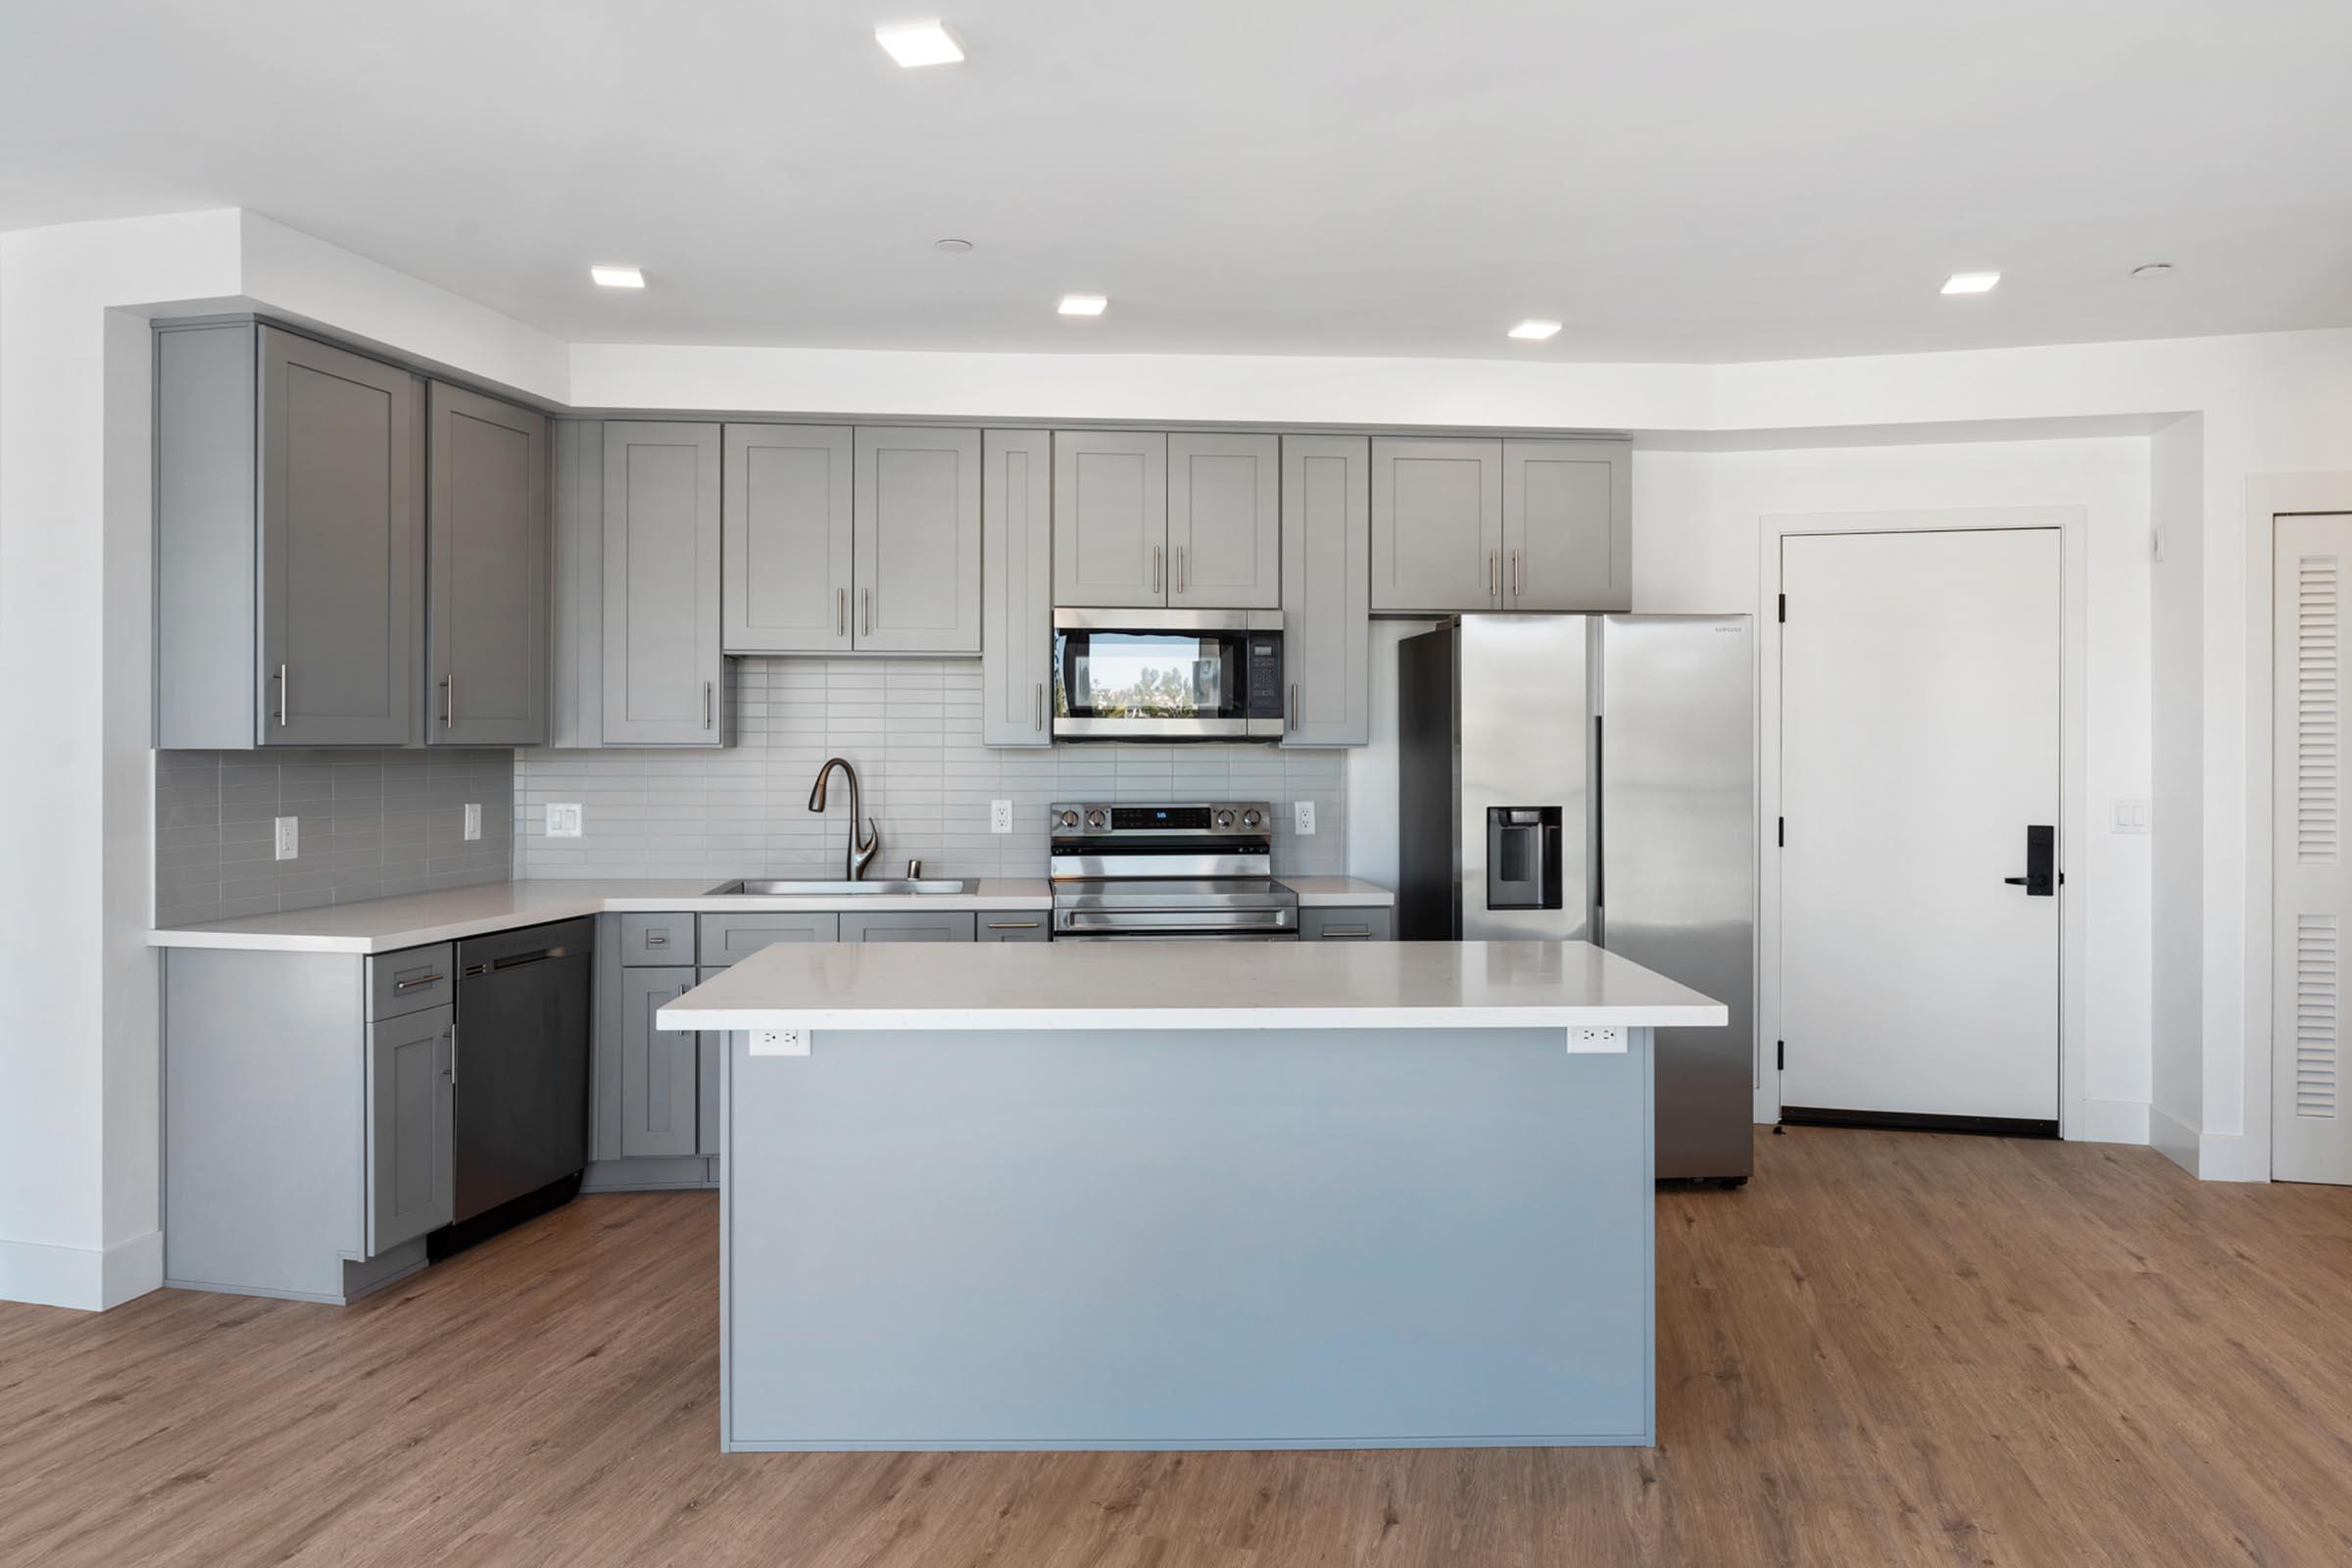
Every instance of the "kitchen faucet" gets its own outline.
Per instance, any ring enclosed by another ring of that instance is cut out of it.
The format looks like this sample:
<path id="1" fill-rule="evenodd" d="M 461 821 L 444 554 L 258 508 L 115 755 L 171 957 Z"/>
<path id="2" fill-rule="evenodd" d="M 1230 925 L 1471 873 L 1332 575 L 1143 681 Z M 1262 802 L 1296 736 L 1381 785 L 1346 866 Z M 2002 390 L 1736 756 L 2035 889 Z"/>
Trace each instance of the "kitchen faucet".
<path id="1" fill-rule="evenodd" d="M 865 832 L 861 841 L 858 823 L 861 819 L 859 787 L 854 766 L 845 759 L 835 756 L 823 763 L 813 785 L 808 808 L 810 812 L 821 813 L 826 809 L 827 783 L 833 770 L 838 768 L 847 776 L 850 792 L 850 834 L 845 859 L 847 880 L 861 880 L 864 869 L 879 852 L 878 828 L 871 818 L 864 818 Z"/>

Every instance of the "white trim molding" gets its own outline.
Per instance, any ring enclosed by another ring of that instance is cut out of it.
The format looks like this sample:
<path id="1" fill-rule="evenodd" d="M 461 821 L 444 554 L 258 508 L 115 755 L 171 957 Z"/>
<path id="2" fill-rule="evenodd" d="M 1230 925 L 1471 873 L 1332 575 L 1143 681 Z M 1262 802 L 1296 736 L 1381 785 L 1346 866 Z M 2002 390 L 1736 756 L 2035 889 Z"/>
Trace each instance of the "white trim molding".
<path id="1" fill-rule="evenodd" d="M 0 1239 L 0 1299 L 92 1311 L 106 1310 L 160 1287 L 163 1276 L 163 1233 L 157 1229 L 100 1250 Z"/>

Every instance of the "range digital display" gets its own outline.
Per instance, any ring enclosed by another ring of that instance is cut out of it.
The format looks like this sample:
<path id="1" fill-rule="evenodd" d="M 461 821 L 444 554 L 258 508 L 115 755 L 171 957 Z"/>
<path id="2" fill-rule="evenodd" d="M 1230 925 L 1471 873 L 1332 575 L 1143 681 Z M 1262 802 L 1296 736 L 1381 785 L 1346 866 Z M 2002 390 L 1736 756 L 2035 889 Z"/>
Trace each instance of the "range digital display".
<path id="1" fill-rule="evenodd" d="M 1185 829 L 1206 829 L 1211 825 L 1209 810 L 1204 807 L 1183 808 L 1113 808 L 1112 826 L 1114 830 Z"/>

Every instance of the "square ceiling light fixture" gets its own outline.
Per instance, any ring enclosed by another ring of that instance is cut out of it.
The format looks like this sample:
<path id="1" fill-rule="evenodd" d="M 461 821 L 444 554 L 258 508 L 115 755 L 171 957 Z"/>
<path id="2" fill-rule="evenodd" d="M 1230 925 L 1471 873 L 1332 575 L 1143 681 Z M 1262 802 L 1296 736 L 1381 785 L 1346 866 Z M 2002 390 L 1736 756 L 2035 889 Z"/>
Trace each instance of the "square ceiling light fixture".
<path id="1" fill-rule="evenodd" d="M 1080 294 L 1068 294 L 1061 297 L 1057 308 L 1060 315 L 1069 316 L 1094 317 L 1102 315 L 1107 305 L 1107 298 L 1102 295 Z"/>
<path id="2" fill-rule="evenodd" d="M 1946 295 L 1982 294 L 1989 292 L 1999 283 L 2002 274 L 1998 270 L 1958 272 L 1952 273 L 1939 291 Z"/>
<path id="3" fill-rule="evenodd" d="M 879 26 L 875 29 L 875 37 L 901 68 L 913 68 L 960 62 L 965 58 L 961 49 L 941 22 L 927 22 Z"/>
<path id="4" fill-rule="evenodd" d="M 1507 335 L 1514 339 L 1530 341 L 1544 341 L 1556 335 L 1561 329 L 1561 323 L 1554 320 L 1535 319 L 1531 318 L 1522 321 L 1510 328 Z"/>
<path id="5" fill-rule="evenodd" d="M 607 266 L 591 266 L 591 276 L 595 283 L 605 287 L 640 289 L 646 286 L 642 270 L 634 267 Z"/>

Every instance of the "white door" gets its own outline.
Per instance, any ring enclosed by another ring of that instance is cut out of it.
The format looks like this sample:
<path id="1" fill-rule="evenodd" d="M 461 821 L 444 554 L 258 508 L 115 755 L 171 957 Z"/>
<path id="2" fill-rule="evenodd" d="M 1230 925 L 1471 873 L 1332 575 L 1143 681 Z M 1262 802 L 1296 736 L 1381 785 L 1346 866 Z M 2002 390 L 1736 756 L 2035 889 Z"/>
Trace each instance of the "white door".
<path id="1" fill-rule="evenodd" d="M 2056 1122 L 2059 1091 L 2060 822 L 2061 533 L 2043 528 L 1799 535 L 1783 540 L 1782 710 L 1782 1103 L 1785 1110 Z M 2029 829 L 2047 833 L 2048 892 L 2014 883 L 2029 872 Z"/>
<path id="2" fill-rule="evenodd" d="M 2338 1068 L 2343 931 L 2351 907 L 2343 851 L 2341 771 L 2347 715 L 2342 662 L 2346 628 L 2344 564 L 2352 558 L 2352 514 L 2282 516 L 2277 520 L 2274 592 L 2273 1032 L 2273 1175 L 2279 1180 L 2352 1184 L 2352 1128 L 2339 1102 Z"/>

